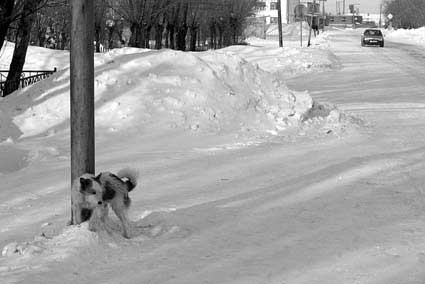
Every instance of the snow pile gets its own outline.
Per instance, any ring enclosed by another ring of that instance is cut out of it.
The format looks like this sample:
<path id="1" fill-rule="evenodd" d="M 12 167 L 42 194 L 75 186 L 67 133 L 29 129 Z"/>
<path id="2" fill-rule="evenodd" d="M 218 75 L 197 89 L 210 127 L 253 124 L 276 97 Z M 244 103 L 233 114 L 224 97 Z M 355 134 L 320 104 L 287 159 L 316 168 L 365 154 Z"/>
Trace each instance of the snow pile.
<path id="1" fill-rule="evenodd" d="M 33 272 L 37 272 L 42 273 L 48 271 L 51 266 L 71 258 L 71 266 L 77 268 L 82 265 L 86 265 L 88 262 L 93 263 L 93 255 L 102 256 L 104 251 L 117 249 L 117 245 L 112 238 L 106 239 L 101 235 L 89 231 L 86 222 L 78 226 L 72 226 L 64 228 L 60 234 L 53 236 L 49 236 L 43 235 L 34 237 L 32 241 L 17 243 L 19 242 L 12 242 L 3 247 L 1 260 L 0 273 L 8 281 L 4 283 L 15 283 L 25 281 L 28 273 Z"/>
<path id="2" fill-rule="evenodd" d="M 224 52 L 229 52 L 240 55 L 245 59 L 251 63 L 258 64 L 261 69 L 275 74 L 281 78 L 286 78 L 316 71 L 321 71 L 339 68 L 340 64 L 337 58 L 330 50 L 330 41 L 328 32 L 320 32 L 318 36 L 311 35 L 311 46 L 307 47 L 309 31 L 309 27 L 307 23 L 303 21 L 303 41 L 301 47 L 300 36 L 300 23 L 284 25 L 283 30 L 283 48 L 280 48 L 277 40 L 274 36 L 270 39 L 262 39 L 254 37 L 249 38 L 245 41 L 250 45 L 245 47 L 238 46 L 234 46 L 223 49 Z"/>
<path id="3" fill-rule="evenodd" d="M 119 131 L 142 133 L 153 130 L 164 131 L 177 128 L 211 132 L 223 131 L 228 132 L 241 131 L 245 133 L 252 132 L 267 132 L 275 134 L 282 130 L 299 125 L 313 106 L 313 99 L 306 93 L 296 93 L 289 90 L 283 83 L 283 79 L 260 68 L 237 54 L 239 50 L 215 51 L 200 53 L 187 53 L 169 50 L 152 51 L 129 48 L 122 48 L 109 53 L 97 55 L 95 61 L 95 80 L 96 126 L 98 131 L 112 133 Z M 36 60 L 40 61 L 39 66 L 47 66 L 48 62 L 53 62 L 64 69 L 51 77 L 39 83 L 15 93 L 3 99 L 0 108 L 0 141 L 9 138 L 28 137 L 36 135 L 52 135 L 60 131 L 67 130 L 69 123 L 69 75 L 68 58 L 63 51 L 55 51 L 31 47 L 28 61 L 34 60 L 31 66 L 35 68 Z M 287 65 L 293 56 L 288 55 L 281 64 Z M 248 52 L 257 52 L 247 47 Z"/>
<path id="4" fill-rule="evenodd" d="M 52 70 L 56 67 L 59 71 L 60 70 L 69 66 L 69 52 L 65 51 L 55 50 L 34 46 L 30 46 L 28 49 L 25 63 L 24 70 Z M 12 59 L 15 45 L 14 43 L 6 41 L 0 51 L 0 69 L 4 70 L 8 70 Z"/>
<path id="5" fill-rule="evenodd" d="M 4 246 L 1 254 L 3 257 L 24 256 L 31 256 L 45 253 L 48 248 L 52 257 L 51 251 L 56 251 L 55 256 L 58 258 L 65 258 L 68 252 L 80 247 L 93 246 L 98 240 L 98 235 L 93 233 L 88 230 L 88 223 L 84 223 L 78 226 L 66 227 L 61 234 L 54 236 L 50 236 L 43 234 L 39 236 L 35 236 L 32 241 L 19 243 L 17 242 L 12 242 Z"/>
<path id="6" fill-rule="evenodd" d="M 309 30 L 309 24 L 305 21 L 303 21 L 302 24 L 298 23 L 284 24 L 282 26 L 282 32 L 284 39 L 291 39 L 298 40 L 300 36 L 300 32 L 302 27 L 303 36 L 308 36 Z M 279 35 L 278 26 L 277 24 L 271 24 L 268 28 L 266 32 L 267 36 L 277 36 Z"/>
<path id="7" fill-rule="evenodd" d="M 386 33 L 386 38 L 391 41 L 403 43 L 413 44 L 416 45 L 425 46 L 425 27 L 420 27 L 422 28 L 414 29 L 406 29 L 390 30 L 386 30 L 385 35 Z"/>
<path id="8" fill-rule="evenodd" d="M 72 267 L 82 273 L 87 267 L 87 263 L 95 264 L 97 259 L 114 258 L 115 255 L 121 255 L 124 250 L 126 255 L 131 255 L 137 248 L 159 239 L 183 239 L 191 235 L 189 228 L 184 228 L 175 224 L 174 220 L 167 220 L 171 218 L 169 212 L 144 212 L 144 216 L 136 222 L 132 222 L 131 231 L 131 241 L 122 237 L 120 225 L 116 218 L 108 218 L 105 225 L 109 229 L 96 232 L 89 231 L 87 222 L 74 226 L 63 227 L 59 232 L 50 232 L 49 228 L 52 224 L 46 222 L 41 229 L 41 234 L 35 236 L 32 240 L 21 242 L 14 241 L 2 246 L 0 260 L 0 276 L 17 281 L 26 276 L 22 272 L 41 272 L 46 271 L 53 265 L 66 260 L 72 263 Z"/>
<path id="9" fill-rule="evenodd" d="M 295 47 L 284 42 L 284 47 L 279 49 L 277 41 L 266 40 L 255 38 L 248 39 L 250 46 L 234 46 L 226 48 L 219 52 L 229 53 L 241 56 L 251 63 L 256 64 L 262 69 L 269 72 L 274 73 L 281 78 L 286 78 L 310 72 L 328 70 L 340 67 L 339 62 L 333 53 L 327 48 L 322 48 L 327 46 L 326 33 L 321 38 L 323 45 L 312 48 L 307 48 Z"/>

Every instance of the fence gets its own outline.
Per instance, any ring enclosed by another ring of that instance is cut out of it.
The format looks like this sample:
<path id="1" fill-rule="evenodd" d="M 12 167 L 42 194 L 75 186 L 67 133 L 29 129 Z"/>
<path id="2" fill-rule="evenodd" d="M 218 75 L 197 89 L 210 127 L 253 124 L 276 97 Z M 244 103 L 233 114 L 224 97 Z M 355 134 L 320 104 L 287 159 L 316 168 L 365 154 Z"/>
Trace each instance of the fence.
<path id="1" fill-rule="evenodd" d="M 21 76 L 19 79 L 12 81 L 7 84 L 6 83 L 7 74 L 9 73 L 9 70 L 0 70 L 0 96 L 2 97 L 6 96 L 11 93 L 15 90 L 19 89 L 24 88 L 42 80 L 45 79 L 57 71 L 55 67 L 53 70 L 26 70 L 22 71 Z"/>

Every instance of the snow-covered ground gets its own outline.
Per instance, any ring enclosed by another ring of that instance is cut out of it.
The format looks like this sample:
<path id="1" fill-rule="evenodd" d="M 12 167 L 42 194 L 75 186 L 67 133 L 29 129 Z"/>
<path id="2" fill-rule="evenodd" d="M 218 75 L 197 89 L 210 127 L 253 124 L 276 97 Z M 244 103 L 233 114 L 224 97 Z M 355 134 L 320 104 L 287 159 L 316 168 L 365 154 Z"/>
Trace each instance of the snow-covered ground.
<path id="1" fill-rule="evenodd" d="M 295 283 L 421 283 L 425 277 L 424 167 L 425 109 L 424 90 L 425 65 L 415 57 L 425 56 L 425 49 L 413 46 L 407 49 L 391 43 L 384 49 L 359 47 L 359 31 L 329 31 L 314 40 L 313 48 L 299 48 L 294 40 L 287 38 L 285 48 L 279 49 L 276 42 L 250 39 L 251 46 L 240 46 L 202 53 L 183 53 L 169 50 L 151 51 L 127 48 L 96 56 L 96 171 L 115 171 L 127 165 L 138 169 L 141 175 L 139 186 L 131 194 L 133 201 L 129 216 L 133 222 L 132 239 L 122 239 L 115 215 L 107 222 L 112 233 L 95 234 L 87 230 L 87 225 L 66 226 L 70 212 L 69 133 L 69 66 L 67 53 L 31 48 L 27 67 L 59 68 L 59 72 L 46 80 L 0 100 L 0 217 L 0 273 L 1 283 Z M 11 51 L 0 52 L 0 64 L 6 64 Z"/>
<path id="2" fill-rule="evenodd" d="M 413 29 L 409 29 L 387 30 L 385 34 L 388 40 L 395 42 L 405 43 L 410 44 L 425 46 L 425 27 L 421 27 L 423 28 Z"/>

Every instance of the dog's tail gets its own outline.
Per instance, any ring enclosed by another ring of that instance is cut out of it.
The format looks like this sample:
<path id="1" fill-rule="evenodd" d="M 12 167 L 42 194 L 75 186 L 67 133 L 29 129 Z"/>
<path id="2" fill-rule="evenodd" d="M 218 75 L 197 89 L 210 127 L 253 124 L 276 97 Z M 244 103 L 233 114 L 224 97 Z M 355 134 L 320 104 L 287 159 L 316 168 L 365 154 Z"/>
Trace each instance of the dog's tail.
<path id="1" fill-rule="evenodd" d="M 137 185 L 137 181 L 139 176 L 139 171 L 133 168 L 125 168 L 121 170 L 117 173 L 117 175 L 118 177 L 124 180 L 127 185 L 128 190 L 129 192 L 133 190 Z"/>

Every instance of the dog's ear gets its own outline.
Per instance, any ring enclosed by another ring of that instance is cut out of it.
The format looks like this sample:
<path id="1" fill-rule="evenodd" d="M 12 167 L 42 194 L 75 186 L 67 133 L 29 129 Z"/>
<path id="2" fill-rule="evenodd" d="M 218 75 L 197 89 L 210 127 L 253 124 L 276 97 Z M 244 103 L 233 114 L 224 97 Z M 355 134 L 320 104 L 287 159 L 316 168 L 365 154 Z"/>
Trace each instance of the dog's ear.
<path id="1" fill-rule="evenodd" d="M 102 173 L 99 174 L 93 178 L 97 181 L 100 181 L 100 176 L 101 178 Z"/>
<path id="2" fill-rule="evenodd" d="M 90 179 L 88 179 L 81 177 L 80 180 L 80 190 L 81 192 L 85 192 L 87 189 L 87 188 L 91 186 L 92 182 Z"/>
<path id="3" fill-rule="evenodd" d="M 111 200 L 115 197 L 116 193 L 112 186 L 111 186 L 109 182 L 106 182 L 104 186 L 104 190 L 102 194 L 102 198 L 104 202 L 105 201 Z"/>
<path id="4" fill-rule="evenodd" d="M 92 186 L 92 180 L 90 179 L 85 178 L 81 177 L 80 180 L 80 192 L 83 193 L 91 193 L 90 190 Z"/>

